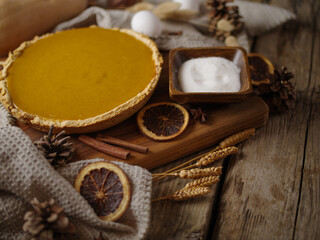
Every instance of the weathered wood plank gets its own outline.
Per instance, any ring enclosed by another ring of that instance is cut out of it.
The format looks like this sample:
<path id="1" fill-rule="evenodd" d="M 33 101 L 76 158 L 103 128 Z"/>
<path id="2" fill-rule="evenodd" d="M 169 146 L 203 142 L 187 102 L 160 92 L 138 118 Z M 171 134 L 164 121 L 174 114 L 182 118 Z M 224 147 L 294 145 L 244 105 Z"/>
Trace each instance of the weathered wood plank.
<path id="1" fill-rule="evenodd" d="M 210 218 L 216 195 L 218 185 L 214 185 L 211 193 L 203 197 L 182 202 L 176 202 L 168 200 L 153 203 L 152 208 L 152 216 L 149 236 L 148 240 L 161 239 L 171 240 L 180 239 L 188 239 L 192 240 L 201 239 L 206 239 L 210 222 Z M 178 178 L 169 177 L 153 183 L 153 194 L 152 198 L 154 199 L 171 194 L 177 190 L 181 189 L 186 183 L 190 181 Z M 164 171 L 173 167 L 199 154 L 199 153 L 189 157 L 167 165 L 164 167 L 157 169 L 157 171 Z M 216 166 L 222 165 L 222 161 L 217 162 Z"/>
<path id="2" fill-rule="evenodd" d="M 290 239 L 294 236 L 296 217 L 300 191 L 304 154 L 305 139 L 307 132 L 308 117 L 311 110 L 311 103 L 309 91 L 309 81 L 312 51 L 313 33 L 313 28 L 304 18 L 298 22 L 292 22 L 259 38 L 257 42 L 255 51 L 264 54 L 277 66 L 286 65 L 288 70 L 296 73 L 297 103 L 295 110 L 291 113 L 271 116 L 267 126 L 258 131 L 255 139 L 246 143 L 241 154 L 237 158 L 230 160 L 223 188 L 218 219 L 214 230 L 213 239 Z M 298 9 L 300 6 L 306 6 L 305 2 L 300 1 L 298 5 L 287 5 L 287 9 L 297 9 L 299 18 L 307 14 L 304 10 L 312 8 Z M 278 5 L 290 4 L 287 1 L 272 1 Z"/>
<path id="3" fill-rule="evenodd" d="M 294 237 L 294 239 L 320 239 L 320 163 L 319 161 L 320 157 L 320 142 L 319 138 L 320 130 L 320 68 L 319 70 L 320 62 L 320 31 L 315 28 L 315 33 L 312 66 L 312 71 L 309 88 L 309 92 L 311 95 L 312 107 L 309 119 L 307 142 L 305 150 L 305 161 L 303 170 L 303 174 L 301 190 L 301 197 L 299 202 L 299 206 Z M 318 23 L 318 27 L 320 28 L 320 17 L 318 13 L 318 17 L 315 22 Z"/>
<path id="4" fill-rule="evenodd" d="M 294 116 L 295 113 L 282 116 L 275 116 L 270 119 L 271 122 L 264 128 L 258 131 L 255 138 L 245 143 L 239 156 L 229 162 L 229 166 L 227 170 L 227 176 L 224 183 L 219 215 L 213 239 L 269 239 L 273 237 L 276 239 L 287 239 L 292 237 L 293 230 L 300 187 L 300 179 L 302 164 L 306 126 L 303 114 L 308 114 L 310 108 L 305 108 L 306 101 L 302 101 L 297 107 L 295 112 L 299 111 L 302 115 Z M 293 129 L 300 129 L 299 131 L 293 131 Z"/>

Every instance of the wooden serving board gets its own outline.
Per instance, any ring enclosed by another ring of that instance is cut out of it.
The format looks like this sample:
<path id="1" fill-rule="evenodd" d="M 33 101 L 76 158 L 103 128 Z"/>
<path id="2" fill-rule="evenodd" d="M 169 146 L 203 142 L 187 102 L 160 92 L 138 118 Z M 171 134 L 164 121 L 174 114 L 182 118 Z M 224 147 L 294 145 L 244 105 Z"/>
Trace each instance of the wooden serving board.
<path id="1" fill-rule="evenodd" d="M 232 134 L 247 128 L 257 128 L 266 124 L 269 111 L 267 105 L 259 97 L 253 96 L 244 102 L 231 104 L 221 104 L 201 105 L 206 109 L 207 117 L 207 121 L 203 124 L 196 122 L 191 123 L 181 135 L 171 141 L 163 142 L 155 142 L 140 134 L 136 122 L 136 115 L 118 125 L 109 129 L 90 134 L 93 138 L 99 133 L 119 138 L 131 142 L 149 147 L 148 153 L 144 154 L 131 151 L 129 158 L 125 162 L 151 169 L 158 167 L 167 163 L 209 147 L 215 144 L 220 140 Z M 82 143 L 77 139 L 78 135 L 73 135 L 72 139 L 75 144 L 76 150 L 73 160 L 76 161 L 85 159 L 100 158 L 122 161 L 117 158 L 99 152 L 89 147 Z M 157 89 L 149 102 L 171 101 L 168 94 L 168 68 L 167 57 L 164 57 L 165 61 L 163 65 L 163 69 Z M 38 139 L 43 136 L 43 133 L 28 126 L 22 123 L 17 124 L 33 141 Z"/>

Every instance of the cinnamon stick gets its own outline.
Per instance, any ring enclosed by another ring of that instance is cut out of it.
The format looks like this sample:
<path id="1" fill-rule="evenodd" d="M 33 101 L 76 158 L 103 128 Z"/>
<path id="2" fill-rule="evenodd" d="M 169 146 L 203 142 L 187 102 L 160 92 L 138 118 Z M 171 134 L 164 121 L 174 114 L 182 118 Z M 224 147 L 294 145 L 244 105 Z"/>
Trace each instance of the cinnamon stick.
<path id="1" fill-rule="evenodd" d="M 116 145 L 116 146 L 120 146 L 125 148 L 130 149 L 137 152 L 145 153 L 148 151 L 148 147 L 143 146 L 136 144 L 130 143 L 126 141 L 109 136 L 106 136 L 99 134 L 96 139 L 101 141 L 104 142 Z"/>
<path id="2" fill-rule="evenodd" d="M 130 152 L 124 149 L 107 144 L 95 139 L 90 137 L 86 135 L 80 135 L 78 139 L 82 142 L 95 149 L 101 152 L 117 157 L 125 160 L 126 159 L 127 159 L 130 153 Z"/>

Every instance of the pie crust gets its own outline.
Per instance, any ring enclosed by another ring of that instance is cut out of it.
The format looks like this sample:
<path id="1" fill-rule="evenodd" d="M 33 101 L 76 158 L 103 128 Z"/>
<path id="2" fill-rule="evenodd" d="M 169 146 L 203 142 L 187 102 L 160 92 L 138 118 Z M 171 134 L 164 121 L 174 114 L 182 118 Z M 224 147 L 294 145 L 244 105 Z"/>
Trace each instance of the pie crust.
<path id="1" fill-rule="evenodd" d="M 118 31 L 129 35 L 140 41 L 152 51 L 152 59 L 154 62 L 155 70 L 155 74 L 145 88 L 134 97 L 106 112 L 90 118 L 75 120 L 60 120 L 43 117 L 28 113 L 15 106 L 10 95 L 8 84 L 8 71 L 10 67 L 23 52 L 27 48 L 41 39 L 46 38 L 54 34 L 47 34 L 39 37 L 37 36 L 32 40 L 24 42 L 15 50 L 11 53 L 3 65 L 3 69 L 0 73 L 0 101 L 4 106 L 15 118 L 24 123 L 28 124 L 37 129 L 43 131 L 48 131 L 51 125 L 54 125 L 54 131 L 57 132 L 64 130 L 68 133 L 85 133 L 97 131 L 114 126 L 131 116 L 144 106 L 151 96 L 155 89 L 160 76 L 163 59 L 154 42 L 146 36 L 128 29 L 109 29 L 107 30 Z"/>

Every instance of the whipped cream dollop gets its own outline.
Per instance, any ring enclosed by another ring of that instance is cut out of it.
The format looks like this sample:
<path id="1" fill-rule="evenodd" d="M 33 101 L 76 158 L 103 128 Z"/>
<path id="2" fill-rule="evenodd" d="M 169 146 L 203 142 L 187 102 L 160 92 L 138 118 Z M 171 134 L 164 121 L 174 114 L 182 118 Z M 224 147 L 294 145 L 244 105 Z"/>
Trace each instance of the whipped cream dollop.
<path id="1" fill-rule="evenodd" d="M 241 87 L 240 76 L 240 69 L 231 61 L 221 57 L 205 57 L 203 58 L 199 58 L 191 59 L 187 61 L 182 64 L 179 70 L 178 77 L 180 86 L 183 92 L 239 92 Z"/>

